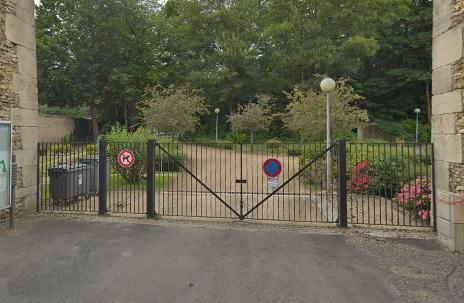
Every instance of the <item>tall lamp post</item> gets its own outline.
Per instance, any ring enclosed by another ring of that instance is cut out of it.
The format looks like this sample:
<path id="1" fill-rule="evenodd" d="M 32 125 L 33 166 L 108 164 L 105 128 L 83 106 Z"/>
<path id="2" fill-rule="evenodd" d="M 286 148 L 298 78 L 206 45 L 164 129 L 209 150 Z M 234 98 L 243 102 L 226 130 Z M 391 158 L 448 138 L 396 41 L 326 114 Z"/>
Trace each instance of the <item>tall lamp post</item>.
<path id="1" fill-rule="evenodd" d="M 218 116 L 220 112 L 220 110 L 221 109 L 217 108 L 213 111 L 216 113 L 216 125 L 215 140 L 217 143 L 218 139 Z"/>
<path id="2" fill-rule="evenodd" d="M 419 115 L 421 112 L 420 108 L 415 108 L 414 111 L 416 115 L 416 132 L 415 139 L 416 143 L 418 143 L 419 135 Z"/>
<path id="3" fill-rule="evenodd" d="M 328 150 L 331 145 L 331 140 L 330 123 L 331 125 L 330 116 L 330 92 L 334 91 L 336 87 L 335 81 L 331 78 L 326 78 L 321 81 L 320 86 L 322 92 L 326 94 L 326 146 Z M 331 152 L 327 150 L 326 159 L 326 188 L 328 191 L 331 181 Z"/>

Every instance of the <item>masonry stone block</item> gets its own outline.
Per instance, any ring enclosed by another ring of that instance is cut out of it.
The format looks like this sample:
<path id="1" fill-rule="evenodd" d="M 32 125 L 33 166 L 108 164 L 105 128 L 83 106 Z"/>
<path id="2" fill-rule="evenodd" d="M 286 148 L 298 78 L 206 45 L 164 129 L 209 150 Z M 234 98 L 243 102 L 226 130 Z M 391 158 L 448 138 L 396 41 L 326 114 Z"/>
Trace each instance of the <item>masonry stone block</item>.
<path id="1" fill-rule="evenodd" d="M 37 182 L 37 166 L 33 165 L 32 166 L 30 162 L 28 166 L 23 166 L 21 169 L 22 177 L 22 181 L 23 187 L 25 187 L 36 186 Z"/>
<path id="2" fill-rule="evenodd" d="M 25 196 L 24 199 L 23 203 L 23 207 L 28 210 L 35 209 L 37 204 L 37 198 L 35 194 L 33 195 Z"/>
<path id="3" fill-rule="evenodd" d="M 18 45 L 17 49 L 19 72 L 20 73 L 26 75 L 32 78 L 36 77 L 37 73 L 37 63 L 36 58 L 35 51 L 32 50 Z"/>
<path id="4" fill-rule="evenodd" d="M 26 126 L 33 127 L 38 125 L 38 114 L 37 110 L 18 108 L 12 108 L 11 111 L 11 119 L 13 122 L 15 126 Z"/>
<path id="5" fill-rule="evenodd" d="M 460 163 L 463 161 L 462 142 L 462 135 L 456 134 L 432 134 L 432 142 L 434 143 L 435 153 L 435 159 L 440 160 L 451 162 Z"/>
<path id="6" fill-rule="evenodd" d="M 38 96 L 36 93 L 32 93 L 27 91 L 20 91 L 18 92 L 19 100 L 19 107 L 25 109 L 30 109 L 37 110 L 38 108 Z"/>
<path id="7" fill-rule="evenodd" d="M 16 160 L 19 168 L 29 165 L 36 164 L 38 155 L 37 154 L 37 147 L 36 147 L 32 149 L 25 149 L 17 150 L 14 152 L 16 156 Z"/>
<path id="8" fill-rule="evenodd" d="M 453 249 L 460 252 L 464 252 L 464 224 L 454 224 L 454 247 Z"/>
<path id="9" fill-rule="evenodd" d="M 451 219 L 451 212 L 450 203 L 451 199 L 450 195 L 447 191 L 439 190 L 440 189 L 436 190 L 436 201 L 437 217 L 450 221 Z"/>
<path id="10" fill-rule="evenodd" d="M 463 109 L 462 93 L 463 93 L 461 89 L 449 92 L 432 96 L 432 112 L 433 116 L 438 115 L 461 112 Z"/>
<path id="11" fill-rule="evenodd" d="M 451 65 L 446 65 L 448 66 L 441 67 L 437 69 L 433 70 L 432 77 L 432 92 L 434 96 L 437 95 L 446 93 L 451 91 L 452 89 L 452 76 L 451 69 L 452 71 Z"/>
<path id="12" fill-rule="evenodd" d="M 449 162 L 441 160 L 436 160 L 434 161 L 435 165 L 435 188 L 438 190 L 442 190 L 446 191 L 449 190 L 450 175 L 449 172 Z"/>
<path id="13" fill-rule="evenodd" d="M 440 115 L 436 115 L 432 117 L 432 133 L 439 134 L 455 134 L 456 132 L 456 114 L 444 114 Z"/>
<path id="14" fill-rule="evenodd" d="M 30 49 L 35 51 L 36 47 L 35 38 L 35 26 L 29 23 L 24 22 L 24 19 L 19 18 L 15 15 L 7 14 L 6 17 L 6 36 L 8 40 L 14 43 L 19 45 Z"/>
<path id="15" fill-rule="evenodd" d="M 433 10 L 433 38 L 440 34 L 446 31 L 450 28 L 452 23 L 451 19 L 452 13 L 452 4 L 453 0 L 446 0 L 442 1 L 434 1 Z"/>
<path id="16" fill-rule="evenodd" d="M 435 69 L 451 64 L 460 59 L 463 55 L 463 46 L 462 29 L 460 23 L 458 25 L 439 35 L 433 39 L 432 46 L 433 55 L 432 56 L 432 68 Z"/>
<path id="17" fill-rule="evenodd" d="M 26 10 L 26 11 L 34 13 L 34 0 L 7 0 L 11 3 L 14 4 L 17 10 Z"/>
<path id="18" fill-rule="evenodd" d="M 37 84 L 37 80 L 35 77 L 31 77 L 24 74 L 17 73 L 12 76 L 12 83 L 11 87 L 13 91 L 18 92 L 27 92 L 35 94 L 38 94 Z"/>
<path id="19" fill-rule="evenodd" d="M 38 127 L 34 126 L 30 126 L 32 127 L 21 127 L 21 138 L 27 138 L 29 139 L 22 140 L 22 148 L 28 150 L 32 150 L 37 147 Z"/>

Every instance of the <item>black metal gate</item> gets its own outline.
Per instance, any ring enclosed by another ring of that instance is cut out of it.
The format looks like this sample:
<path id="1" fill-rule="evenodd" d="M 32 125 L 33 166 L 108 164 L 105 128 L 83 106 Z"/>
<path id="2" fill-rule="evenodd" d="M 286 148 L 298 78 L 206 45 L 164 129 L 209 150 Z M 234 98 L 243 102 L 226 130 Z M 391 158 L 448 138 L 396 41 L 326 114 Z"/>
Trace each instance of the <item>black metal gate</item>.
<path id="1" fill-rule="evenodd" d="M 326 143 L 283 143 L 270 141 L 264 144 L 202 143 L 156 142 L 108 142 L 102 140 L 97 144 L 69 144 L 39 143 L 38 197 L 37 210 L 54 210 L 143 214 L 152 217 L 156 215 L 167 216 L 199 217 L 334 223 L 344 226 L 348 223 L 360 224 L 406 226 L 429 226 L 433 221 L 432 165 L 433 151 L 431 144 L 367 144 L 339 142 L 327 148 Z M 270 158 L 280 160 L 283 172 L 275 178 L 269 178 L 263 173 L 262 164 Z M 125 149 L 130 149 L 136 159 L 131 168 L 121 167 L 117 160 L 118 153 Z"/>

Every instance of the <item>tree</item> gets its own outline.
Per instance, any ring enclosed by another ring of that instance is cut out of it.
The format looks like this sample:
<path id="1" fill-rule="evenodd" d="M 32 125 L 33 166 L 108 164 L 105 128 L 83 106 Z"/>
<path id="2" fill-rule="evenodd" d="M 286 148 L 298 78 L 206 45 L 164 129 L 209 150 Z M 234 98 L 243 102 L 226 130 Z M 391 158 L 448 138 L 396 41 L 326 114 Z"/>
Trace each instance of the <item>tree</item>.
<path id="1" fill-rule="evenodd" d="M 299 134 L 302 140 L 320 140 L 325 137 L 326 129 L 326 100 L 325 96 L 310 89 L 306 89 L 296 86 L 291 92 L 286 94 L 289 101 L 283 120 L 286 128 Z M 347 84 L 347 80 L 342 79 L 338 81 L 336 90 L 330 96 L 331 126 L 331 130 L 333 138 L 346 138 L 352 136 L 352 129 L 357 127 L 362 123 L 368 123 L 368 115 L 366 110 L 360 109 L 357 105 L 358 102 L 364 99 L 364 98 L 355 93 L 354 89 Z"/>
<path id="2" fill-rule="evenodd" d="M 228 122 L 230 123 L 232 130 L 237 133 L 244 132 L 248 132 L 250 135 L 251 144 L 254 142 L 254 134 L 258 132 L 268 130 L 273 118 L 272 111 L 274 101 L 272 97 L 268 95 L 258 95 L 256 102 L 251 102 L 245 105 L 239 105 L 237 108 L 237 112 L 228 116 Z"/>
<path id="3" fill-rule="evenodd" d="M 139 108 L 141 115 L 141 119 L 144 125 L 149 129 L 154 129 L 171 134 L 172 138 L 178 136 L 182 136 L 189 132 L 193 132 L 198 127 L 199 123 L 200 115 L 204 114 L 208 112 L 204 99 L 197 90 L 189 90 L 185 88 L 176 88 L 172 86 L 165 88 L 156 85 L 154 88 L 148 89 L 143 101 L 139 103 Z"/>
<path id="4" fill-rule="evenodd" d="M 124 120 L 127 128 L 131 109 L 142 95 L 145 87 L 153 81 L 153 71 L 156 65 L 156 59 L 153 52 L 153 27 L 150 19 L 158 2 L 154 0 L 82 0 L 78 1 L 66 0 L 62 1 L 42 0 L 37 9 L 37 44 L 39 100 L 41 104 L 78 106 L 89 105 L 95 139 L 99 135 L 98 122 Z"/>

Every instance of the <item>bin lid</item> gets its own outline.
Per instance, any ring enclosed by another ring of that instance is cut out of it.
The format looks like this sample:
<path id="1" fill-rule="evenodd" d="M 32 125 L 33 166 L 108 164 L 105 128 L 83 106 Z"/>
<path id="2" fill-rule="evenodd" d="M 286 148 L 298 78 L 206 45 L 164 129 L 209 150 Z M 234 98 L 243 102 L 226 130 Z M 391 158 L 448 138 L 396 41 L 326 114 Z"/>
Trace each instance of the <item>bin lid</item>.
<path id="1" fill-rule="evenodd" d="M 90 157 L 88 158 L 82 158 L 78 160 L 78 163 L 89 164 L 94 164 L 99 162 L 99 159 L 95 157 L 91 158 Z"/>
<path id="2" fill-rule="evenodd" d="M 62 173 L 66 172 L 83 170 L 87 168 L 89 166 L 86 164 L 82 163 L 78 163 L 76 164 L 61 164 L 54 167 L 48 169 L 49 174 L 52 173 Z"/>

